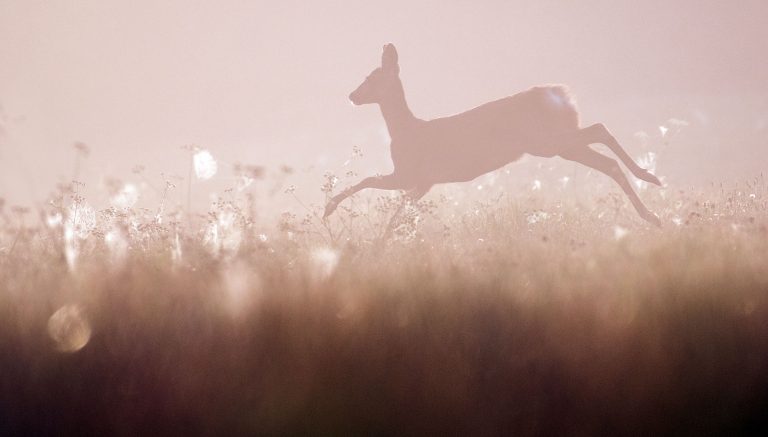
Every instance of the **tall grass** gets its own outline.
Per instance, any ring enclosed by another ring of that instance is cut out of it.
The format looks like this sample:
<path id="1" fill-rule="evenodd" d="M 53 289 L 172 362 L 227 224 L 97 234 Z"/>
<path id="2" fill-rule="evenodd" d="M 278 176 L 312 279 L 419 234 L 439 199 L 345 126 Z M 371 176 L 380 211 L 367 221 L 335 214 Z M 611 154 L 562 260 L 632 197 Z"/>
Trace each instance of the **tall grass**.
<path id="1" fill-rule="evenodd" d="M 662 229 L 647 228 L 615 193 L 600 195 L 580 187 L 548 194 L 539 188 L 501 186 L 499 194 L 462 197 L 461 190 L 436 192 L 415 205 L 398 196 L 357 195 L 329 220 L 321 220 L 321 206 L 300 204 L 303 214 L 285 213 L 277 224 L 260 221 L 247 197 L 222 196 L 207 216 L 185 222 L 183 208 L 140 209 L 126 205 L 95 211 L 73 187 L 63 186 L 47 207 L 39 211 L 1 209 L 0 263 L 0 430 L 21 434 L 209 434 L 377 434 L 570 435 L 670 433 L 711 434 L 765 431 L 768 401 L 768 190 L 760 178 L 739 185 L 644 195 L 666 224 Z M 323 190 L 330 195 L 339 181 L 328 174 Z"/>

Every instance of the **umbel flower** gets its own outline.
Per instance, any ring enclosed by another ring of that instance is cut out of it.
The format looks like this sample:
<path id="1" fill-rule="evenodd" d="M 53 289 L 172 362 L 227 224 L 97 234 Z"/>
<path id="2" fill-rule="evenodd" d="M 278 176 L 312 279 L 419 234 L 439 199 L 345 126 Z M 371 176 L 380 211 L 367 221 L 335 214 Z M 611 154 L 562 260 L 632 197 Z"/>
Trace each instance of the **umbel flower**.
<path id="1" fill-rule="evenodd" d="M 209 151 L 203 149 L 194 153 L 193 158 L 194 171 L 197 178 L 205 180 L 212 178 L 217 172 L 218 167 L 216 162 Z"/>

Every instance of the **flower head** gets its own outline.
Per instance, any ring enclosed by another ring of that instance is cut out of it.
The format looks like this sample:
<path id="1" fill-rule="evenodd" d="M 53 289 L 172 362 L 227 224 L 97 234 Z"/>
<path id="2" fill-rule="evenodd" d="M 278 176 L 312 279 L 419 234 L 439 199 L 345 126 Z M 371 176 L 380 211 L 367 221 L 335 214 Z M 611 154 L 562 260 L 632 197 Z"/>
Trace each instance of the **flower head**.
<path id="1" fill-rule="evenodd" d="M 218 167 L 216 162 L 208 150 L 200 150 L 193 154 L 193 161 L 195 173 L 198 179 L 206 180 L 212 178 L 217 172 Z"/>

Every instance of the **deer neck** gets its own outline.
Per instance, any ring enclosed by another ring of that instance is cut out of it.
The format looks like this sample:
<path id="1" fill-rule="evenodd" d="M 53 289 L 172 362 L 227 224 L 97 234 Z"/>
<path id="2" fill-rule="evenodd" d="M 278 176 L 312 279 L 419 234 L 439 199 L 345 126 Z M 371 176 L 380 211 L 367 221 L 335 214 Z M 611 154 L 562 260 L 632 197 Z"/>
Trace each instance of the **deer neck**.
<path id="1" fill-rule="evenodd" d="M 407 104 L 401 82 L 398 80 L 397 86 L 394 92 L 389 95 L 379 103 L 382 114 L 385 120 L 390 137 L 393 141 L 406 135 L 409 130 L 415 125 L 417 120 L 410 110 Z"/>

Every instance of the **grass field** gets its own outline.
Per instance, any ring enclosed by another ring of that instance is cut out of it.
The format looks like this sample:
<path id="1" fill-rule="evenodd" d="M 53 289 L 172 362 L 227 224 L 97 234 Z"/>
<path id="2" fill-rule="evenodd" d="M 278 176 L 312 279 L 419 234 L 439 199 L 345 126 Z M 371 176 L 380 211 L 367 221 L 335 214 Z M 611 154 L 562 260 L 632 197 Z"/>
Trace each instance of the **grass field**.
<path id="1" fill-rule="evenodd" d="M 185 217 L 184 209 L 142 209 L 124 206 L 93 210 L 74 185 L 62 188 L 51 204 L 39 210 L 4 207 L 0 255 L 0 427 L 11 435 L 286 434 L 358 435 L 363 434 L 582 435 L 609 434 L 737 434 L 768 430 L 768 190 L 762 177 L 746 181 L 693 189 L 647 190 L 642 196 L 665 224 L 660 230 L 644 224 L 615 191 L 593 192 L 585 182 L 555 190 L 497 184 L 493 194 L 466 185 L 437 191 L 415 206 L 399 197 L 366 192 L 345 205 L 328 221 L 319 220 L 322 205 L 308 205 L 303 215 L 287 213 L 274 222 L 261 221 L 243 195 L 223 196 L 207 216 Z M 337 182 L 330 174 L 323 189 L 331 193 Z M 291 187 L 284 196 L 300 195 Z"/>

